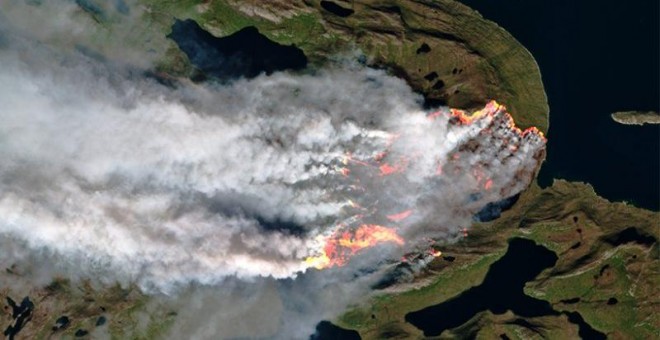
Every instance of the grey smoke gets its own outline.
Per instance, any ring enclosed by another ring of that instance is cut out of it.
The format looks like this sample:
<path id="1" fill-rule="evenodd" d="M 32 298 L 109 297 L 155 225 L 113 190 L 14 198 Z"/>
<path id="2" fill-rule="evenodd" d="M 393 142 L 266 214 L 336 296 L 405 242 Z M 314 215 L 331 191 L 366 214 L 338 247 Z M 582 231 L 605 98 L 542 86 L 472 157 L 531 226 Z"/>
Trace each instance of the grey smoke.
<path id="1" fill-rule="evenodd" d="M 347 146 L 365 132 L 353 122 L 334 119 L 324 111 L 335 111 L 334 107 L 351 105 L 346 99 L 335 105 L 331 101 L 343 95 L 331 93 L 337 85 L 369 98 L 376 109 L 387 103 L 386 94 L 352 81 L 353 73 L 335 72 L 319 77 L 335 84 L 331 87 L 315 81 L 315 76 L 294 77 L 285 74 L 239 82 L 232 88 L 200 89 L 199 100 L 213 90 L 213 112 L 193 111 L 176 98 L 183 95 L 145 82 L 139 89 L 127 81 L 115 85 L 98 77 L 108 70 L 92 69 L 87 65 L 54 70 L 38 69 L 5 57 L 3 64 L 14 66 L 1 71 L 0 82 L 8 85 L 0 95 L 7 108 L 2 111 L 2 189 L 2 233 L 18 236 L 31 229 L 31 236 L 22 235 L 33 248 L 45 247 L 76 258 L 89 259 L 89 265 L 126 273 L 131 280 L 144 280 L 145 286 L 195 281 L 211 283 L 227 275 L 251 276 L 258 275 L 290 276 L 298 270 L 302 258 L 309 255 L 309 239 L 283 232 L 262 230 L 256 218 L 291 221 L 311 231 L 341 213 L 344 202 L 316 184 L 316 177 L 324 183 L 331 174 L 331 165 L 346 152 Z M 399 101 L 393 107 L 404 107 Z M 392 79 L 393 85 L 404 86 Z M 224 106 L 223 97 L 230 98 Z"/>
<path id="2" fill-rule="evenodd" d="M 20 263 L 35 285 L 45 284 L 53 275 L 93 279 L 97 284 L 136 283 L 160 303 L 176 305 L 180 312 L 173 328 L 173 337 L 305 337 L 320 319 L 332 317 L 357 298 L 367 293 L 376 275 L 358 275 L 355 269 L 374 268 L 416 245 L 422 237 L 450 238 L 485 205 L 516 194 L 530 183 L 544 142 L 531 133 L 522 139 L 508 128 L 506 117 L 499 112 L 467 127 L 452 121 L 448 112 L 432 121 L 420 107 L 421 99 L 401 80 L 348 62 L 305 74 L 278 73 L 234 82 L 228 86 L 181 83 L 173 90 L 139 75 L 142 64 L 133 62 L 140 53 L 96 51 L 103 59 L 75 47 L 80 39 L 65 34 L 72 29 L 84 32 L 85 25 L 69 2 L 53 6 L 64 11 L 52 21 L 42 13 L 40 25 L 57 27 L 46 35 L 16 22 L 25 7 L 11 7 L 12 19 L 0 25 L 0 160 L 0 265 Z M 306 267 L 304 258 L 319 254 L 323 238 L 332 234 L 340 224 L 388 223 L 407 239 L 404 249 L 388 245 L 356 257 L 348 266 L 320 272 Z M 380 177 L 374 156 L 388 149 L 387 162 L 409 161 L 405 172 Z M 414 214 L 400 223 L 389 223 L 386 215 L 414 208 Z M 369 166 L 341 163 L 347 154 Z M 494 182 L 488 191 L 473 171 Z M 359 203 L 367 213 L 348 205 L 348 199 Z M 337 169 L 347 166 L 353 175 L 345 177 Z M 439 164 L 444 175 L 435 175 Z M 366 215 L 360 220 L 351 219 L 358 214 Z"/>

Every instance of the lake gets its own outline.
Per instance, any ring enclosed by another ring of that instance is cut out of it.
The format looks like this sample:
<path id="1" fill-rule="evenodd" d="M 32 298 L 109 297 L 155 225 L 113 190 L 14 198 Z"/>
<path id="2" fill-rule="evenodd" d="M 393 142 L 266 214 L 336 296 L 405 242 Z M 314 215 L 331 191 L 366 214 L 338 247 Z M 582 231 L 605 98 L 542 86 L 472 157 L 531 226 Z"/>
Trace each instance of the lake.
<path id="1" fill-rule="evenodd" d="M 508 250 L 504 256 L 491 265 L 482 283 L 442 303 L 406 314 L 405 320 L 423 331 L 425 336 L 439 336 L 443 331 L 458 327 L 464 324 L 479 313 L 488 310 L 496 314 L 501 314 L 510 309 L 515 315 L 525 317 L 536 317 L 550 315 L 566 314 L 570 322 L 578 326 L 580 337 L 588 339 L 605 339 L 605 335 L 595 330 L 583 320 L 582 316 L 576 312 L 559 312 L 553 309 L 549 302 L 531 297 L 525 294 L 523 290 L 526 282 L 532 280 L 543 270 L 554 266 L 558 258 L 555 253 L 542 246 L 538 245 L 533 241 L 521 238 L 514 238 L 509 241 Z M 461 334 L 462 338 L 473 337 L 469 334 Z M 526 323 L 525 319 L 517 319 L 516 322 Z"/>

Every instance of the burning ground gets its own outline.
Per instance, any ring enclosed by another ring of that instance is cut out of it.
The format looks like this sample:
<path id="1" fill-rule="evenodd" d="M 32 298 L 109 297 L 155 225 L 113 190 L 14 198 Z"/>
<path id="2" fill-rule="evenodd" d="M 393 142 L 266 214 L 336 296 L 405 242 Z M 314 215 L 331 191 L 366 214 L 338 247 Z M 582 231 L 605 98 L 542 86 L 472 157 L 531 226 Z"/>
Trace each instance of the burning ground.
<path id="1" fill-rule="evenodd" d="M 2 293 L 7 299 L 6 332 L 26 337 L 60 335 L 139 337 L 306 337 L 319 320 L 334 318 L 350 304 L 371 293 L 387 269 L 397 265 L 404 254 L 430 253 L 431 270 L 456 256 L 454 242 L 462 239 L 477 213 L 487 204 L 514 196 L 529 186 L 544 155 L 544 138 L 536 129 L 518 130 L 504 107 L 493 101 L 474 114 L 446 108 L 423 110 L 422 99 L 401 80 L 357 64 L 342 61 L 300 73 L 281 72 L 223 84 L 197 84 L 165 77 L 167 87 L 144 75 L 153 55 L 116 48 L 116 34 L 110 40 L 97 39 L 116 18 L 102 16 L 104 8 L 55 2 L 60 17 L 43 16 L 42 25 L 54 24 L 55 30 L 15 29 L 21 9 L 1 22 L 0 61 L 6 66 L 0 73 L 2 112 L 0 155 L 0 214 Z M 469 95 L 457 95 L 456 86 L 433 86 L 436 96 L 473 105 L 476 94 L 501 92 L 472 85 L 492 84 L 493 74 L 462 80 L 458 70 L 444 65 L 438 72 L 466 83 Z M 544 123 L 545 111 L 513 96 L 510 88 L 502 93 L 518 102 L 516 116 Z M 477 252 L 493 251 L 478 263 L 482 270 L 502 252 L 483 243 Z M 458 276 L 443 271 L 459 286 L 479 279 L 469 270 Z M 92 26 L 91 35 L 105 46 L 77 44 Z M 372 330 L 349 318 L 344 324 L 371 335 Z M 134 6 L 128 20 L 140 21 L 140 8 Z M 419 83 L 425 70 L 420 67 L 409 84 Z M 132 41 L 141 35 L 119 30 Z M 448 42 L 435 36 L 433 46 L 442 45 Z M 415 59 L 436 55 L 422 50 Z M 535 108 L 528 117 L 521 107 Z M 409 14 L 419 7 L 398 9 Z M 526 53 L 515 53 L 530 64 Z M 409 31 L 411 23 L 399 16 Z"/>
<path id="2" fill-rule="evenodd" d="M 352 253 L 385 240 L 414 247 L 420 237 L 449 239 L 487 204 L 519 193 L 531 182 L 543 155 L 544 137 L 535 129 L 520 132 L 502 106 L 493 102 L 471 116 L 459 111 L 443 110 L 428 114 L 415 105 L 416 96 L 398 79 L 359 66 L 320 71 L 315 75 L 273 74 L 218 87 L 185 85 L 175 90 L 120 74 L 77 55 L 55 55 L 71 66 L 33 67 L 38 54 L 47 52 L 16 41 L 15 51 L 29 56 L 19 60 L 11 50 L 5 52 L 4 63 L 13 65 L 0 75 L 3 84 L 11 84 L 1 95 L 8 108 L 3 111 L 2 196 L 0 203 L 2 233 L 29 249 L 50 252 L 63 270 L 134 282 L 146 290 L 166 292 L 191 282 L 214 285 L 227 276 L 288 278 L 312 265 L 319 268 L 346 263 L 341 247 Z M 395 251 L 380 253 L 381 260 L 399 257 Z"/>
<path id="3" fill-rule="evenodd" d="M 349 179 L 348 192 L 350 209 L 354 211 L 350 218 L 338 224 L 325 244 L 321 255 L 305 260 L 318 268 L 345 264 L 346 256 L 380 242 L 391 242 L 403 246 L 407 239 L 414 246 L 420 244 L 421 238 L 449 240 L 456 237 L 457 228 L 469 226 L 472 217 L 490 202 L 496 202 L 519 193 L 532 181 L 542 156 L 544 137 L 534 127 L 524 131 L 517 129 L 504 107 L 492 101 L 482 110 L 471 115 L 459 110 L 441 110 L 422 117 L 411 117 L 398 125 L 395 133 L 388 135 L 385 150 L 369 157 L 352 154 L 346 155 L 337 171 Z M 455 188 L 466 188 L 464 193 L 454 193 Z M 457 224 L 454 216 L 462 216 L 463 222 Z M 514 166 L 517 170 L 500 172 L 496 169 L 511 169 Z M 436 127 L 426 131 L 426 126 Z"/>
<path id="4" fill-rule="evenodd" d="M 442 256 L 436 258 L 409 283 L 388 288 L 366 303 L 361 303 L 338 319 L 337 324 L 349 329 L 357 330 L 363 339 L 423 337 L 422 331 L 406 321 L 406 314 L 456 299 L 464 292 L 483 283 L 489 270 L 507 251 L 507 241 L 515 236 L 530 239 L 557 255 L 557 262 L 524 285 L 524 295 L 548 303 L 548 307 L 562 313 L 579 313 L 586 323 L 609 338 L 652 337 L 660 327 L 658 316 L 658 222 L 660 218 L 657 212 L 652 212 L 622 203 L 612 203 L 598 196 L 589 185 L 558 180 L 550 187 L 542 189 L 535 185 L 523 193 L 513 207 L 496 220 L 485 223 L 476 223 L 468 237 L 455 244 L 444 246 Z M 526 338 L 539 336 L 547 338 L 578 338 L 578 326 L 565 315 L 522 316 L 509 312 L 496 314 L 486 309 L 474 315 L 459 326 L 443 331 L 442 337 Z"/>
<path id="5" fill-rule="evenodd" d="M 181 295 L 200 302 L 175 320 L 174 332 L 195 328 L 198 336 L 231 336 L 226 329 L 216 329 L 223 315 L 243 315 L 233 306 L 253 304 L 229 302 L 244 290 L 273 301 L 268 330 L 284 337 L 308 333 L 314 323 L 341 310 L 347 303 L 369 291 L 384 265 L 397 262 L 404 253 L 429 247 L 429 240 L 454 241 L 485 205 L 515 195 L 529 186 L 543 158 L 545 139 L 537 129 L 518 130 L 504 107 L 493 101 L 473 114 L 445 108 L 430 112 L 421 108 L 421 99 L 402 80 L 348 61 L 304 74 L 284 72 L 233 81 L 226 85 L 179 82 L 173 87 L 161 85 L 124 60 L 105 59 L 5 24 L 0 59 L 6 67 L 0 73 L 2 112 L 0 227 L 3 250 L 0 260 L 13 280 L 7 281 L 14 294 L 28 294 L 33 287 L 49 286 L 36 305 L 72 286 L 85 285 L 80 296 L 94 301 L 73 315 L 123 308 L 121 303 L 108 308 L 103 297 L 89 298 L 90 292 L 120 284 L 110 295 L 138 303 L 143 297 L 134 290 L 158 296 L 171 305 L 182 304 Z M 215 322 L 189 319 L 194 310 L 202 311 Z M 25 328 L 24 320 L 6 329 L 13 334 Z M 208 306 L 207 295 L 222 301 L 217 309 Z M 16 314 L 20 316 L 36 307 L 26 303 Z M 30 318 L 44 318 L 44 311 L 36 308 Z M 312 305 L 326 305 L 324 311 L 314 311 Z"/>

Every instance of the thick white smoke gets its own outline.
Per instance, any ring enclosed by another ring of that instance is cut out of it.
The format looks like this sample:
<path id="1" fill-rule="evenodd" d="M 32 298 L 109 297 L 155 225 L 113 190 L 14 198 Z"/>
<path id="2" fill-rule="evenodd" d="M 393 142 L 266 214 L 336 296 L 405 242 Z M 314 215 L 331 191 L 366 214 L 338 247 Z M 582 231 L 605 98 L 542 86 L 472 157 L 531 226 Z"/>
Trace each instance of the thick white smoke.
<path id="1" fill-rule="evenodd" d="M 303 74 L 278 73 L 224 85 L 197 85 L 183 81 L 172 90 L 143 75 L 144 54 L 107 45 L 94 53 L 77 47 L 99 33 L 70 1 L 34 7 L 14 2 L 0 4 L 0 72 L 0 265 L 27 274 L 12 286 L 25 295 L 25 276 L 36 286 L 47 284 L 54 274 L 106 283 L 136 283 L 147 292 L 171 292 L 180 314 L 173 328 L 173 336 L 205 338 L 279 335 L 283 338 L 307 337 L 315 323 L 340 311 L 356 297 L 363 295 L 375 278 L 345 270 L 318 273 L 306 259 L 323 255 L 335 236 L 367 224 L 382 225 L 405 239 L 405 245 L 383 248 L 357 259 L 358 266 L 372 266 L 380 261 L 395 258 L 428 237 L 451 239 L 486 204 L 514 195 L 529 185 L 540 160 L 545 141 L 533 131 L 522 136 L 499 106 L 492 104 L 472 120 L 443 108 L 435 115 L 421 109 L 421 99 L 402 81 L 385 73 L 349 63 Z M 40 17 L 34 28 L 24 19 Z"/>
<path id="2" fill-rule="evenodd" d="M 487 114 L 467 125 L 447 112 L 431 117 L 418 107 L 417 98 L 403 82 L 378 71 L 352 66 L 306 75 L 275 74 L 236 82 L 223 88 L 186 84 L 176 91 L 96 63 L 85 58 L 18 41 L 1 52 L 0 87 L 0 139 L 0 234 L 24 241 L 32 249 L 46 249 L 77 265 L 85 273 L 104 273 L 118 279 L 138 282 L 143 288 L 168 291 L 180 283 L 197 282 L 213 285 L 229 275 L 241 277 L 265 276 L 290 277 L 306 269 L 305 257 L 317 255 L 323 245 L 316 236 L 330 234 L 341 224 L 368 210 L 363 222 L 383 223 L 385 215 L 411 209 L 415 212 L 397 227 L 400 235 L 415 236 L 439 236 L 464 226 L 481 207 L 519 192 L 531 181 L 543 141 L 532 133 L 523 138 L 516 134 L 503 113 Z M 388 177 L 373 171 L 384 165 L 397 168 Z M 352 162 L 372 162 L 362 170 Z M 342 166 L 353 171 L 348 177 L 341 173 Z M 50 52 L 50 61 L 40 57 Z"/>

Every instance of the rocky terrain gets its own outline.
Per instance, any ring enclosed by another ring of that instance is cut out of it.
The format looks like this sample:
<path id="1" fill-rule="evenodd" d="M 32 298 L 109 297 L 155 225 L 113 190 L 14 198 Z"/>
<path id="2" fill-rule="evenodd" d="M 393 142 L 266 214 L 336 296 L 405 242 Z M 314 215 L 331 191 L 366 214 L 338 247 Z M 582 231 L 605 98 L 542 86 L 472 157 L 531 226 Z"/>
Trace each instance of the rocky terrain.
<path id="1" fill-rule="evenodd" d="M 658 272 L 659 256 L 658 240 L 660 215 L 622 203 L 612 203 L 598 196 L 589 185 L 558 180 L 551 187 L 544 189 L 533 187 L 524 193 L 516 204 L 500 218 L 491 222 L 476 224 L 465 239 L 457 244 L 442 246 L 443 256 L 430 264 L 426 272 L 414 282 L 383 293 L 342 316 L 337 323 L 343 327 L 358 330 L 363 339 L 392 338 L 422 338 L 422 331 L 406 321 L 406 314 L 453 299 L 471 287 L 480 285 L 492 265 L 507 252 L 507 240 L 516 237 L 532 240 L 557 255 L 556 263 L 525 284 L 524 293 L 529 297 L 548 302 L 556 312 L 578 312 L 588 325 L 612 338 L 650 338 L 660 329 L 658 289 L 660 285 Z M 478 338 L 494 338 L 503 334 L 509 338 L 577 338 L 579 328 L 564 314 L 529 317 L 522 317 L 509 311 L 501 315 L 485 311 L 476 315 L 463 325 L 443 332 L 441 337 L 474 335 Z"/>
<path id="2" fill-rule="evenodd" d="M 634 111 L 623 111 L 619 112 L 616 112 L 611 115 L 612 119 L 618 123 L 626 125 L 633 125 L 656 124 L 660 124 L 660 114 L 657 112 L 648 111 L 650 112 Z"/>

